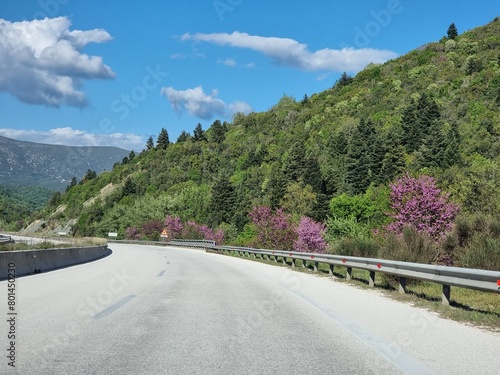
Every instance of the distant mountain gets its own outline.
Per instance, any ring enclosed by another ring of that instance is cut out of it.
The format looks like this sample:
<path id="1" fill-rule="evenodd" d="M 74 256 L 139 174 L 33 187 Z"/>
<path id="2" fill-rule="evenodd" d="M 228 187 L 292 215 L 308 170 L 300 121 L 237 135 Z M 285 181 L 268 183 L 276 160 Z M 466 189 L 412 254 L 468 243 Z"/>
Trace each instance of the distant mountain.
<path id="1" fill-rule="evenodd" d="M 123 158 L 129 155 L 130 151 L 114 147 L 92 146 L 69 146 L 42 144 L 15 140 L 0 136 L 0 185 L 40 186 L 62 191 L 70 182 L 73 176 L 80 180 L 86 173 L 90 169 L 98 173 L 104 170 L 110 170 L 116 162 L 122 161 Z"/>

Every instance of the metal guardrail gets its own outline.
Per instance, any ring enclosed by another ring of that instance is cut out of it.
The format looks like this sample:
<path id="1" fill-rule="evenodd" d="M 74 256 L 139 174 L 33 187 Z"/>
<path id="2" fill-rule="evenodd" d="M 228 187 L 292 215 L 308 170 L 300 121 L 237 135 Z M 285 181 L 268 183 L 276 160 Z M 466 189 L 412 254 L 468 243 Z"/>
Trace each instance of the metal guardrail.
<path id="1" fill-rule="evenodd" d="M 317 272 L 319 263 L 329 264 L 329 274 L 333 274 L 335 266 L 347 267 L 346 280 L 352 279 L 352 269 L 361 269 L 369 271 L 369 285 L 374 287 L 376 272 L 398 276 L 399 282 L 399 293 L 406 294 L 406 279 L 416 279 L 441 284 L 443 288 L 442 293 L 442 301 L 443 305 L 449 305 L 450 301 L 451 286 L 466 288 L 495 293 L 500 293 L 500 271 L 494 271 L 414 263 L 382 259 L 311 253 L 306 253 L 278 250 L 258 249 L 242 247 L 224 246 L 218 246 L 199 243 L 198 245 L 192 240 L 190 246 L 202 247 L 209 251 L 220 253 L 237 253 L 241 255 L 273 259 L 277 262 L 280 257 L 284 264 L 288 264 L 286 260 L 291 259 L 292 268 L 296 266 L 296 260 L 301 260 L 304 268 L 308 261 L 313 263 L 313 270 Z M 188 239 L 181 242 L 190 242 Z M 174 240 L 170 244 L 175 245 Z"/>
<path id="2" fill-rule="evenodd" d="M 9 236 L 0 235 L 0 244 L 14 243 L 13 242 L 15 241 Z"/>
<path id="3" fill-rule="evenodd" d="M 184 247 L 199 247 L 203 248 L 206 246 L 214 246 L 216 245 L 215 241 L 205 240 L 186 240 L 180 239 L 168 241 L 155 241 L 133 240 L 109 240 L 108 238 L 107 243 L 125 243 L 134 244 L 151 245 L 168 246 L 168 245 Z"/>

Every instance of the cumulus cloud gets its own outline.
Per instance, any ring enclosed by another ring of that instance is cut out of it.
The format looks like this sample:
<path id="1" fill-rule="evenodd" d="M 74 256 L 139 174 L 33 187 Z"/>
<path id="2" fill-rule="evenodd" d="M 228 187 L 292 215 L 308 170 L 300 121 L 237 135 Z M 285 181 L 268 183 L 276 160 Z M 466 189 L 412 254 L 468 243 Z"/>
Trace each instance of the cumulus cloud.
<path id="1" fill-rule="evenodd" d="M 129 150 L 143 150 L 145 143 L 144 139 L 139 135 L 127 133 L 96 134 L 68 127 L 51 129 L 47 131 L 31 130 L 23 130 L 4 128 L 0 130 L 0 135 L 8 138 L 25 141 L 48 144 L 74 146 L 110 146 L 117 147 Z"/>
<path id="2" fill-rule="evenodd" d="M 262 53 L 272 59 L 275 64 L 292 67 L 309 71 L 315 71 L 322 70 L 342 72 L 342 71 L 357 72 L 361 70 L 370 63 L 381 63 L 393 58 L 397 57 L 397 53 L 387 50 L 381 50 L 369 48 L 356 49 L 352 48 L 344 48 L 339 50 L 327 48 L 311 52 L 306 45 L 289 38 L 267 37 L 252 35 L 236 31 L 231 34 L 225 33 L 212 33 L 208 34 L 200 33 L 196 33 L 192 34 L 188 33 L 181 36 L 181 40 L 191 40 L 211 43 L 223 46 L 227 45 L 233 47 L 245 48 Z"/>
<path id="3" fill-rule="evenodd" d="M 244 102 L 238 101 L 228 104 L 217 98 L 218 91 L 214 90 L 209 94 L 205 93 L 202 87 L 197 87 L 184 90 L 177 90 L 172 87 L 163 87 L 161 93 L 166 96 L 172 107 L 179 115 L 185 110 L 192 115 L 205 120 L 209 120 L 217 116 L 224 117 L 228 117 L 238 112 L 248 113 L 252 110 L 251 106 Z"/>
<path id="4" fill-rule="evenodd" d="M 7 92 L 11 94 L 21 101 L 30 104 L 44 105 L 57 107 L 63 104 L 82 108 L 88 104 L 85 94 L 81 91 L 82 81 L 86 79 L 110 79 L 116 75 L 111 68 L 104 64 L 101 57 L 81 53 L 81 49 L 90 43 L 102 43 L 112 39 L 111 35 L 101 28 L 87 31 L 75 30 L 70 30 L 71 23 L 69 19 L 65 17 L 38 20 L 15 22 L 0 19 L 0 91 Z"/>

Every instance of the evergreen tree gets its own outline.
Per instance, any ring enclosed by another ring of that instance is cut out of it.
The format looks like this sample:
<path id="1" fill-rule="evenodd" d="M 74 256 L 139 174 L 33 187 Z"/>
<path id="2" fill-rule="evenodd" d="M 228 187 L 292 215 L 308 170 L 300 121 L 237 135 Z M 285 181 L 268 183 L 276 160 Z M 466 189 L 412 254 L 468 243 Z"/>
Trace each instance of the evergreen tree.
<path id="1" fill-rule="evenodd" d="M 206 140 L 206 137 L 205 132 L 202 128 L 201 124 L 199 123 L 198 123 L 195 128 L 193 134 L 193 141 L 196 142 L 200 142 Z"/>
<path id="2" fill-rule="evenodd" d="M 323 182 L 322 174 L 321 172 L 320 165 L 317 158 L 311 155 L 306 160 L 306 162 L 303 179 L 305 184 L 311 185 L 311 186 L 316 194 L 322 192 Z"/>
<path id="3" fill-rule="evenodd" d="M 377 139 L 373 124 L 369 121 L 362 119 L 353 133 L 349 146 L 347 157 L 348 168 L 347 173 L 348 181 L 351 187 L 351 194 L 362 194 L 379 173 L 379 160 L 380 156 L 375 153 L 375 146 Z"/>
<path id="4" fill-rule="evenodd" d="M 349 75 L 345 72 L 343 72 L 339 79 L 336 82 L 334 86 L 335 87 L 341 88 L 350 84 L 353 82 L 353 77 Z"/>
<path id="5" fill-rule="evenodd" d="M 326 186 L 326 191 L 331 194 L 341 194 L 350 190 L 347 180 L 348 159 L 347 155 L 349 147 L 349 138 L 346 132 L 340 131 L 331 136 L 329 139 L 328 146 L 330 161 L 330 167 L 325 174 Z"/>
<path id="6" fill-rule="evenodd" d="M 449 167 L 456 164 L 460 165 L 461 158 L 460 153 L 460 149 L 461 139 L 460 135 L 458 131 L 458 125 L 454 122 L 446 135 L 445 142 L 445 147 L 443 159 L 443 167 Z"/>
<path id="7" fill-rule="evenodd" d="M 153 149 L 154 147 L 154 143 L 153 138 L 154 137 L 150 136 L 147 141 L 146 144 L 146 149 L 149 150 Z"/>
<path id="8" fill-rule="evenodd" d="M 434 100 L 428 98 L 424 92 L 416 103 L 413 99 L 409 105 L 405 110 L 403 114 L 401 126 L 402 128 L 402 140 L 408 152 L 411 153 L 417 151 L 424 142 L 435 129 L 432 129 L 435 123 L 440 121 L 440 114 L 439 109 Z"/>
<path id="9" fill-rule="evenodd" d="M 82 181 L 86 182 L 91 180 L 97 177 L 97 173 L 94 171 L 90 169 L 88 169 Z"/>
<path id="10" fill-rule="evenodd" d="M 405 170 L 405 151 L 402 145 L 398 144 L 388 148 L 386 152 L 382 163 L 381 176 L 381 183 L 392 181 L 394 178 L 403 174 Z"/>
<path id="11" fill-rule="evenodd" d="M 164 128 L 162 128 L 157 138 L 157 142 L 156 149 L 166 150 L 170 143 L 169 138 L 169 136 L 167 130 Z"/>
<path id="12" fill-rule="evenodd" d="M 135 152 L 133 150 L 131 151 L 130 152 L 128 157 L 130 161 L 134 159 L 136 155 L 135 156 Z"/>
<path id="13" fill-rule="evenodd" d="M 179 143 L 184 142 L 191 138 L 190 134 L 184 130 L 180 133 L 180 134 L 176 142 Z"/>
<path id="14" fill-rule="evenodd" d="M 70 190 L 73 187 L 77 185 L 77 179 L 76 177 L 72 177 L 72 178 L 69 185 L 66 188 L 66 192 Z"/>
<path id="15" fill-rule="evenodd" d="M 402 140 L 406 148 L 409 153 L 413 152 L 417 150 L 420 144 L 421 135 L 418 120 L 417 105 L 413 98 L 412 98 L 409 105 L 403 110 L 401 126 L 402 130 Z"/>
<path id="16" fill-rule="evenodd" d="M 235 210 L 235 197 L 236 199 L 235 189 L 227 177 L 220 176 L 212 187 L 212 195 L 209 207 L 210 217 L 210 224 L 214 227 L 219 225 L 222 223 L 230 223 L 233 218 Z"/>
<path id="17" fill-rule="evenodd" d="M 454 39 L 458 36 L 458 32 L 456 27 L 454 23 L 453 23 L 448 27 L 447 34 L 447 38 L 450 39 Z"/>
<path id="18" fill-rule="evenodd" d="M 220 120 L 215 120 L 213 124 L 211 126 L 211 133 L 212 139 L 215 143 L 220 144 L 225 140 L 227 128 L 226 127 L 222 125 Z"/>
<path id="19" fill-rule="evenodd" d="M 285 195 L 287 183 L 286 179 L 284 174 L 276 163 L 271 169 L 270 179 L 267 185 L 269 199 L 271 208 L 275 209 L 280 207 L 280 203 Z"/>
<path id="20" fill-rule="evenodd" d="M 289 154 L 285 162 L 284 167 L 284 173 L 288 181 L 297 181 L 303 177 L 306 167 L 305 153 L 305 149 L 303 141 L 296 141 L 292 146 Z"/>
<path id="21" fill-rule="evenodd" d="M 136 194 L 136 186 L 135 184 L 129 176 L 125 181 L 122 190 L 122 197 L 128 196 Z"/>

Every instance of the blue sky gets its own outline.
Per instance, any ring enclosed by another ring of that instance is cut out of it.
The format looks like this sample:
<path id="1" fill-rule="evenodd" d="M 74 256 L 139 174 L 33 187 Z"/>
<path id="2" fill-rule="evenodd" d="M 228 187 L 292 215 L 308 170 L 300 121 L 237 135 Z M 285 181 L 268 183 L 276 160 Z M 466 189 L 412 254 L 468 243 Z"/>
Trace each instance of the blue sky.
<path id="1" fill-rule="evenodd" d="M 149 135 L 155 137 L 164 126 L 174 142 L 182 130 L 191 132 L 198 122 L 206 129 L 217 119 L 230 121 L 235 112 L 264 111 L 275 105 L 284 94 L 300 98 L 330 88 L 344 70 L 353 75 L 371 62 L 380 63 L 410 51 L 428 42 L 439 40 L 453 21 L 460 32 L 488 23 L 500 13 L 499 0 L 465 1 L 392 0 L 370 1 L 318 0 L 305 1 L 223 0 L 121 0 L 0 0 L 0 135 L 16 139 L 47 143 L 75 145 L 109 145 L 141 151 Z"/>

